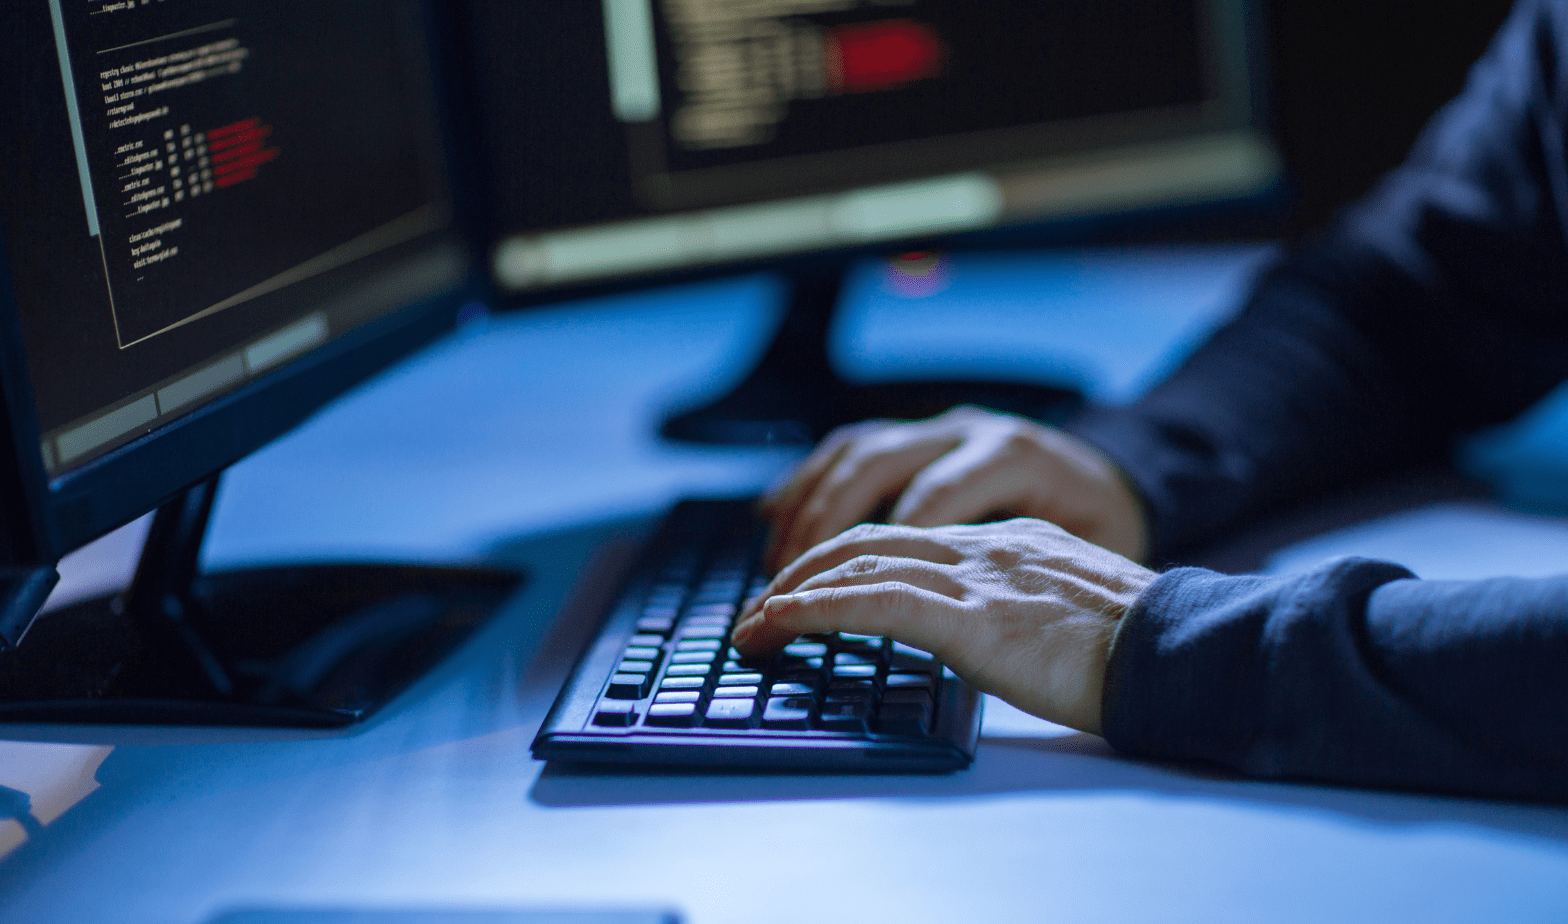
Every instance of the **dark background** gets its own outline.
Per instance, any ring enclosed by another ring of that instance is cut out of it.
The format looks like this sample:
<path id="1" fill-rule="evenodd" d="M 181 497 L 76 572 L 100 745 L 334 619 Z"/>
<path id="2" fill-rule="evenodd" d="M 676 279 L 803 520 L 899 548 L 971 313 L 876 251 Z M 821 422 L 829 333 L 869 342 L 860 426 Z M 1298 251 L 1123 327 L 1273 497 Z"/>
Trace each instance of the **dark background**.
<path id="1" fill-rule="evenodd" d="M 1296 233 L 1324 222 L 1342 205 L 1368 189 L 1378 176 L 1402 160 L 1421 126 L 1441 104 L 1459 92 L 1469 65 L 1477 59 L 1513 4 L 1507 0 L 1476 0 L 1440 5 L 1403 3 L 1398 0 L 1275 0 L 1269 5 L 1270 85 L 1285 157 L 1294 177 L 1294 203 L 1282 230 Z"/>

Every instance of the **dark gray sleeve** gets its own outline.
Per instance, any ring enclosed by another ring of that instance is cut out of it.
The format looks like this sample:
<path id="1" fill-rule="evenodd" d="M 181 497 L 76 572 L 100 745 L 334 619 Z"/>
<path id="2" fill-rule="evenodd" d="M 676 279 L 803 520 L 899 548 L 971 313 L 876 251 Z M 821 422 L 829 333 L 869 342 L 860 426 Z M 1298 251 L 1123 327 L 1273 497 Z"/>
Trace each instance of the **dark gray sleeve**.
<path id="1" fill-rule="evenodd" d="M 1523 0 L 1473 71 L 1462 95 L 1434 117 L 1407 162 L 1333 227 L 1297 248 L 1261 279 L 1244 311 L 1172 376 L 1133 407 L 1093 412 L 1067 426 L 1115 458 L 1146 500 L 1157 561 L 1169 561 L 1247 520 L 1319 492 L 1443 454 L 1458 434 L 1512 418 L 1568 376 L 1568 159 L 1568 70 L 1559 59 L 1568 44 L 1568 4 L 1560 0 Z"/>
<path id="2" fill-rule="evenodd" d="M 1117 631 L 1101 713 L 1104 733 L 1114 747 L 1134 755 L 1213 762 L 1250 775 L 1499 797 L 1568 801 L 1568 577 L 1450 582 L 1417 580 L 1400 566 L 1352 557 L 1294 577 L 1228 576 L 1190 567 L 1165 573 L 1145 592 Z"/>

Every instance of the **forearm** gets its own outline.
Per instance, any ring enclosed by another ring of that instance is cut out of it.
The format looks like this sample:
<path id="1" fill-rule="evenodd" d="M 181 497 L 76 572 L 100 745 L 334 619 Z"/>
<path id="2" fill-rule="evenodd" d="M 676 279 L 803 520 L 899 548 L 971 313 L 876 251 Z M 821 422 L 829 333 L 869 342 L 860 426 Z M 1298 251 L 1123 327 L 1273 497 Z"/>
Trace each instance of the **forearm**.
<path id="1" fill-rule="evenodd" d="M 1568 5 L 1524 1 L 1503 28 L 1460 96 L 1433 120 L 1407 162 L 1337 223 L 1265 275 L 1242 313 L 1168 380 L 1132 408 L 1098 412 L 1068 426 L 1117 461 L 1148 501 L 1156 560 L 1169 560 L 1186 548 L 1211 540 L 1245 519 L 1313 493 L 1442 453 L 1457 435 L 1511 418 L 1568 377 L 1568 315 L 1561 294 L 1568 290 L 1568 81 L 1558 61 L 1568 50 Z"/>
<path id="2" fill-rule="evenodd" d="M 1212 338 L 1172 376 L 1130 408 L 1096 409 L 1069 423 L 1065 429 L 1095 445 L 1119 465 L 1147 503 L 1153 562 L 1177 562 L 1184 551 L 1214 540 L 1245 521 L 1304 497 L 1440 455 L 1446 449 L 1448 431 L 1437 407 L 1421 399 L 1420 386 L 1391 355 L 1397 349 L 1372 337 L 1354 318 L 1376 310 L 1368 308 L 1371 268 L 1339 266 L 1330 244 L 1298 252 L 1264 278 L 1244 312 Z"/>
<path id="3" fill-rule="evenodd" d="M 1250 775 L 1517 798 L 1568 800 L 1568 640 L 1568 577 L 1539 580 L 1505 579 L 1471 582 L 1426 582 L 1389 563 L 1345 559 L 1308 574 L 1285 578 L 1224 576 L 1193 568 L 1168 572 L 1146 591 L 1119 628 L 1109 664 L 1102 714 L 1104 733 L 1113 746 L 1138 756 L 1215 762 Z"/>

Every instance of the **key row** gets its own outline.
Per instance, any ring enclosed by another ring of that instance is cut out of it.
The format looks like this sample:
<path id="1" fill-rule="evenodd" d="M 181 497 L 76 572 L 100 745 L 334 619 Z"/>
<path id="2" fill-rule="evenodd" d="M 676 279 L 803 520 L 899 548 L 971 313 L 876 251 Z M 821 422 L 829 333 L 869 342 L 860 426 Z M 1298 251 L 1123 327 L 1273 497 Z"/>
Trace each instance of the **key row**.
<path id="1" fill-rule="evenodd" d="M 810 696 L 775 696 L 757 699 L 754 686 L 749 696 L 715 695 L 704 708 L 700 702 L 658 701 L 647 707 L 646 726 L 664 728 L 682 728 L 761 729 L 787 731 L 821 731 L 907 735 L 929 735 L 936 710 L 928 697 L 909 698 L 897 697 L 883 701 L 879 707 L 867 701 L 820 701 Z M 594 723 L 603 727 L 631 727 L 641 718 L 638 702 L 607 699 L 601 703 Z"/>

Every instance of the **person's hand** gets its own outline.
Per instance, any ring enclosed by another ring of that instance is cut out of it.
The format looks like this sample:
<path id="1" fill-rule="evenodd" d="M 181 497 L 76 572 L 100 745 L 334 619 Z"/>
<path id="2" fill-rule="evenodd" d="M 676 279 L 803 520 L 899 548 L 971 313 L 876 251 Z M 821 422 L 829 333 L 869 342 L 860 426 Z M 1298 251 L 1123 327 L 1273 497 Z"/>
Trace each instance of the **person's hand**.
<path id="1" fill-rule="evenodd" d="M 1156 575 L 1133 562 L 1039 520 L 1017 519 L 999 523 L 933 528 L 860 525 L 816 547 L 786 567 L 742 613 L 731 642 L 742 653 L 752 657 L 780 648 L 800 635 L 838 631 L 888 637 L 929 652 L 977 689 L 992 693 L 1037 716 L 1087 732 L 1099 734 L 1101 697 L 1111 641 L 1118 623 Z"/>
<path id="2" fill-rule="evenodd" d="M 837 429 L 762 506 L 775 525 L 766 564 L 774 571 L 854 524 L 896 497 L 889 520 L 897 525 L 932 526 L 975 522 L 1001 515 L 1030 517 L 1054 522 L 1074 534 L 1136 561 L 1146 555 L 1147 530 L 1142 507 L 1113 464 L 1090 445 L 1061 431 L 1022 419 L 964 406 L 928 420 L 909 423 L 874 421 Z"/>

